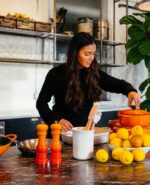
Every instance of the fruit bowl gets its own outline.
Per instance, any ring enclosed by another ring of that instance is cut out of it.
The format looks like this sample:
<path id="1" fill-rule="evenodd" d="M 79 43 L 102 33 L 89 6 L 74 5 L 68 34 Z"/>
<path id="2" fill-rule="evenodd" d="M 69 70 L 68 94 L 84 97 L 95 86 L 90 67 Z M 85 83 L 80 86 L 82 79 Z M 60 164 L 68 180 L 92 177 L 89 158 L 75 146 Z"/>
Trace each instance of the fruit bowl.
<path id="1" fill-rule="evenodd" d="M 113 132 L 118 132 L 116 131 L 120 128 L 124 128 L 128 129 L 129 132 L 132 128 L 133 127 L 125 126 L 121 126 L 120 121 L 119 119 L 115 119 L 113 120 L 109 120 L 108 123 L 109 127 L 111 128 Z M 150 135 L 150 126 L 147 126 L 143 127 L 145 133 L 149 133 Z"/>
<path id="2" fill-rule="evenodd" d="M 135 149 L 142 149 L 146 155 L 150 150 L 150 146 L 148 146 L 146 147 L 132 148 L 127 148 L 123 147 L 123 149 L 130 151 L 134 150 Z M 118 147 L 108 144 L 108 148 L 112 151 L 113 149 L 118 148 Z M 121 148 L 122 148 L 122 147 L 121 146 Z"/>

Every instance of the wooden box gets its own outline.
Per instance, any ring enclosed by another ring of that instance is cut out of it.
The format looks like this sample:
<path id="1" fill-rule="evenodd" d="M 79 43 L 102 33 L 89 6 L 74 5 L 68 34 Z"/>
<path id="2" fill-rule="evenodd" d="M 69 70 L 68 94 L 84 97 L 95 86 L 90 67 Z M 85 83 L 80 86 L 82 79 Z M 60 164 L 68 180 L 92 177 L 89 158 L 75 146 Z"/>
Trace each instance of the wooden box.
<path id="1" fill-rule="evenodd" d="M 50 23 L 36 22 L 35 23 L 35 31 L 49 32 L 53 31 L 52 30 L 52 24 Z"/>
<path id="2" fill-rule="evenodd" d="M 22 29 L 30 30 L 34 30 L 34 22 L 32 21 L 21 20 L 17 20 L 17 28 Z"/>
<path id="3" fill-rule="evenodd" d="M 12 28 L 16 28 L 16 19 L 11 18 L 7 18 L 3 16 L 0 16 L 0 26 L 8 27 Z"/>

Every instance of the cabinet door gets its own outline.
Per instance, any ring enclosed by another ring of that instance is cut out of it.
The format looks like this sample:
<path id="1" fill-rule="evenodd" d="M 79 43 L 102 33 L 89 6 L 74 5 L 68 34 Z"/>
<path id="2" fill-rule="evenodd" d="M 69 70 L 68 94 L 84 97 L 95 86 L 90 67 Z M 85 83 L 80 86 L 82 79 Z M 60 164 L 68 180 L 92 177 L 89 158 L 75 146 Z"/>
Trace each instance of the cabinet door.
<path id="1" fill-rule="evenodd" d="M 16 134 L 17 136 L 17 140 L 23 140 L 28 139 L 37 138 L 37 133 L 36 126 L 39 122 L 40 124 L 40 118 L 38 117 L 32 117 L 28 118 L 24 118 L 12 119 L 4 120 L 5 122 L 5 134 Z"/>

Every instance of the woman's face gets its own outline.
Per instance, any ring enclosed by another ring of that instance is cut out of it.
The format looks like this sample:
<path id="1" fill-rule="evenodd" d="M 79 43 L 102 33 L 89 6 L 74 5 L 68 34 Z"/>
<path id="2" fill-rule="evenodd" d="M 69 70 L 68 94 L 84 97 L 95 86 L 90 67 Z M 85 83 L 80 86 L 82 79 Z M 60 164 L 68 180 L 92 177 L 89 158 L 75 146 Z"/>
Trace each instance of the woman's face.
<path id="1" fill-rule="evenodd" d="M 95 44 L 91 44 L 91 45 L 84 46 L 84 47 L 80 49 L 79 53 L 78 51 L 77 59 L 80 66 L 85 68 L 89 68 L 94 59 L 94 57 L 96 50 L 96 46 Z"/>

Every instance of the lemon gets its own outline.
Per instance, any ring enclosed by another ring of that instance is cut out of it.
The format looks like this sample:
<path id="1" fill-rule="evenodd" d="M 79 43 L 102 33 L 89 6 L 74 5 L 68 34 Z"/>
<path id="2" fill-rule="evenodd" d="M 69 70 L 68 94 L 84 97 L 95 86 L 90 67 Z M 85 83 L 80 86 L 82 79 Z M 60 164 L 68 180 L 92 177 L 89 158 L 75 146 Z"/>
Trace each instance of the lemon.
<path id="1" fill-rule="evenodd" d="M 117 133 L 117 137 L 119 137 L 121 139 L 128 139 L 129 135 L 129 134 L 128 130 L 124 128 L 119 128 L 121 129 L 118 129 Z"/>
<path id="2" fill-rule="evenodd" d="M 143 145 L 144 147 L 149 146 L 150 146 L 150 135 L 145 133 L 144 133 L 142 137 L 143 137 Z"/>
<path id="3" fill-rule="evenodd" d="M 131 152 L 127 150 L 123 150 L 120 154 L 120 159 L 121 163 L 122 163 L 127 165 L 132 163 L 133 161 L 133 154 Z"/>
<path id="4" fill-rule="evenodd" d="M 112 132 L 109 136 L 109 143 L 113 138 L 117 137 L 117 134 L 113 132 L 113 134 Z"/>
<path id="5" fill-rule="evenodd" d="M 107 162 L 109 158 L 109 156 L 108 152 L 104 149 L 99 149 L 98 151 L 97 149 L 96 156 L 96 160 L 99 162 L 103 162 L 101 163 L 106 162 Z"/>
<path id="6" fill-rule="evenodd" d="M 137 125 L 133 127 L 132 127 L 131 131 L 132 135 L 143 135 L 144 130 L 143 129 L 141 126 Z"/>
<path id="7" fill-rule="evenodd" d="M 142 147 L 143 143 L 143 139 L 141 135 L 136 135 L 132 136 L 130 140 L 131 146 L 136 148 L 141 147 Z"/>
<path id="8" fill-rule="evenodd" d="M 113 138 L 110 142 L 110 145 L 116 146 L 117 147 L 121 147 L 122 145 L 122 140 L 120 138 L 116 137 L 117 138 Z"/>
<path id="9" fill-rule="evenodd" d="M 120 158 L 120 153 L 124 150 L 122 149 L 124 148 L 118 147 L 112 150 L 112 158 L 116 160 L 119 160 Z"/>
<path id="10" fill-rule="evenodd" d="M 132 149 L 133 159 L 134 160 L 139 162 L 144 160 L 145 158 L 145 154 L 143 150 L 141 149 L 134 149 L 133 151 Z"/>
<path id="11" fill-rule="evenodd" d="M 124 139 L 122 146 L 125 148 L 131 148 L 131 144 L 129 139 L 125 140 Z"/>

